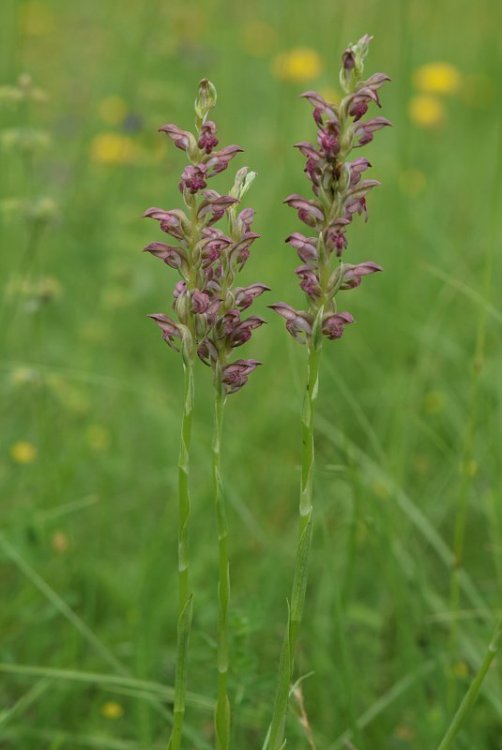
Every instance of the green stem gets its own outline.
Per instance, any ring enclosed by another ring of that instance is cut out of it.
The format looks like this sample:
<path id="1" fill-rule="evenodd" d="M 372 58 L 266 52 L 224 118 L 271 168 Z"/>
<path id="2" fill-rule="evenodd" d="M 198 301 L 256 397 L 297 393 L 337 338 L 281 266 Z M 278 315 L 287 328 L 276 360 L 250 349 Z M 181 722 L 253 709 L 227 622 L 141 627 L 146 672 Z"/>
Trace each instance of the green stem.
<path id="1" fill-rule="evenodd" d="M 191 431 L 194 394 L 193 371 L 193 358 L 188 357 L 184 363 L 184 408 L 183 412 L 178 467 L 178 575 L 179 598 L 178 607 L 176 669 L 174 691 L 173 724 L 167 750 L 180 750 L 185 710 L 186 678 L 186 663 L 192 616 L 192 597 L 189 584 L 189 564 L 188 535 L 190 515 L 190 499 L 189 482 Z"/>
<path id="2" fill-rule="evenodd" d="M 318 393 L 318 382 L 321 347 L 311 343 L 309 350 L 307 385 L 304 401 L 302 419 L 302 437 L 303 451 L 299 511 L 298 540 L 289 615 L 281 652 L 278 682 L 271 725 L 266 743 L 268 750 L 280 750 L 284 744 L 285 728 L 290 689 L 293 679 L 295 649 L 303 615 L 305 596 L 308 578 L 308 571 L 312 531 L 312 496 L 314 461 L 314 424 L 315 404 Z"/>
<path id="3" fill-rule="evenodd" d="M 468 689 L 441 742 L 438 747 L 438 750 L 449 750 L 450 747 L 468 713 L 474 704 L 480 691 L 483 682 L 497 652 L 499 644 L 502 638 L 502 621 L 500 621 L 489 645 L 479 671 L 470 685 Z"/>
<path id="4" fill-rule="evenodd" d="M 214 495 L 215 509 L 217 522 L 218 538 L 219 577 L 218 586 L 218 649 L 217 658 L 218 674 L 217 697 L 215 712 L 215 737 L 217 750 L 228 750 L 230 731 L 230 705 L 228 695 L 229 648 L 229 636 L 228 613 L 230 593 L 229 559 L 228 550 L 228 526 L 225 502 L 222 489 L 221 470 L 221 439 L 225 398 L 221 385 L 217 376 L 215 391 L 214 430 L 212 444 L 212 451 Z"/>

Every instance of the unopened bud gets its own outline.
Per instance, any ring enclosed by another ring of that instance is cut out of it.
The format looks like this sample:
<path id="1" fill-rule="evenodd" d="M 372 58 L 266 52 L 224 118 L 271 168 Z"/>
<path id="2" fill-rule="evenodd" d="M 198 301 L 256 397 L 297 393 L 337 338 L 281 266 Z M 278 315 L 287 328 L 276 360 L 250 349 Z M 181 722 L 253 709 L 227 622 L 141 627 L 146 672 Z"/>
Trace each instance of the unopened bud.
<path id="1" fill-rule="evenodd" d="M 199 128 L 205 120 L 210 110 L 215 107 L 217 99 L 217 94 L 216 89 L 212 83 L 207 79 L 202 79 L 199 85 L 199 89 L 197 98 L 195 102 L 196 123 Z"/>
<path id="2" fill-rule="evenodd" d="M 236 174 L 234 184 L 230 192 L 230 195 L 240 201 L 248 191 L 256 176 L 256 172 L 250 171 L 248 167 L 242 167 Z"/>

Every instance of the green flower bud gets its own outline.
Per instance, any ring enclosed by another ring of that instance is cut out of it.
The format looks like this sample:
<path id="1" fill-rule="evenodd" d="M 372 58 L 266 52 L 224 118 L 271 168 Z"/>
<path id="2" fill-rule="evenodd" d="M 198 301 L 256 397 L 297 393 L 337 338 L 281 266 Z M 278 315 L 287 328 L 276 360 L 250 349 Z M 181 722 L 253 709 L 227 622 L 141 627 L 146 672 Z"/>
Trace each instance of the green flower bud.
<path id="1" fill-rule="evenodd" d="M 199 129 L 205 120 L 210 110 L 215 107 L 217 99 L 217 94 L 216 89 L 212 83 L 207 79 L 202 79 L 199 85 L 199 89 L 197 98 L 195 102 L 196 124 Z"/>
<path id="2" fill-rule="evenodd" d="M 252 184 L 256 176 L 256 172 L 250 171 L 248 167 L 242 167 L 236 174 L 234 184 L 230 192 L 230 195 L 240 201 L 245 196 Z"/>

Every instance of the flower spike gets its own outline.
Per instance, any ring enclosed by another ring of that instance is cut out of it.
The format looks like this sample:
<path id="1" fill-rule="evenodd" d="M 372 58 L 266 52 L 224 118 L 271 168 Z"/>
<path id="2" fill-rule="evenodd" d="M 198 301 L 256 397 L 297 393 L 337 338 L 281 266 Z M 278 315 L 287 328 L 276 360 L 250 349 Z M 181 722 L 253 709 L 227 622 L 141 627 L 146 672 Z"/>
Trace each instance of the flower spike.
<path id="1" fill-rule="evenodd" d="M 306 159 L 305 171 L 314 195 L 312 200 L 295 193 L 287 197 L 284 202 L 297 211 L 298 218 L 312 230 L 309 237 L 297 232 L 290 234 L 285 241 L 295 248 L 303 264 L 295 270 L 307 299 L 308 310 L 289 312 L 282 302 L 271 307 L 286 320 L 286 327 L 290 334 L 299 341 L 311 345 L 319 334 L 331 340 L 340 338 L 346 325 L 353 322 L 348 313 L 338 313 L 335 298 L 337 292 L 360 286 L 362 277 L 381 270 L 380 266 L 370 261 L 357 265 L 342 264 L 341 258 L 348 246 L 347 229 L 357 214 L 368 220 L 367 194 L 381 183 L 374 179 L 363 179 L 363 174 L 372 166 L 366 156 L 349 160 L 351 151 L 370 142 L 377 131 L 390 125 L 390 121 L 381 116 L 363 119 L 372 104 L 380 107 L 379 89 L 390 79 L 385 73 L 376 73 L 364 80 L 364 63 L 371 37 L 366 34 L 355 44 L 349 46 L 343 54 L 340 79 L 346 95 L 338 105 L 329 103 L 318 92 L 308 91 L 301 95 L 313 106 L 313 116 L 317 131 L 316 143 L 302 141 L 294 145 Z M 314 321 L 320 316 L 319 325 L 315 328 Z"/>

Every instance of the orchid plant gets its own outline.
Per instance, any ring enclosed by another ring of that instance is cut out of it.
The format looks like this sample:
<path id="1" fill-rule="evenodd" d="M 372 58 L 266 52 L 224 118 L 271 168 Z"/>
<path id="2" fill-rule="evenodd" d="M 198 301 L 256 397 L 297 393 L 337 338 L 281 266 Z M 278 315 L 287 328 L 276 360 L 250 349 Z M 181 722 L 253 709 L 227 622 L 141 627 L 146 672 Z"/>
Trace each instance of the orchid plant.
<path id="1" fill-rule="evenodd" d="M 173 296 L 174 319 L 163 313 L 149 315 L 161 329 L 164 341 L 182 355 L 185 377 L 184 398 L 178 471 L 178 582 L 179 589 L 174 713 L 169 750 L 178 750 L 181 746 L 185 709 L 187 657 L 191 625 L 193 596 L 190 582 L 189 531 L 191 509 L 189 488 L 191 431 L 194 400 L 194 364 L 197 357 L 212 370 L 215 401 L 214 429 L 212 447 L 214 495 L 218 535 L 219 580 L 218 585 L 218 610 L 217 699 L 215 713 L 215 736 L 217 750 L 228 750 L 230 734 L 230 705 L 228 694 L 229 653 L 228 648 L 230 581 L 227 517 L 221 479 L 221 439 L 224 407 L 227 396 L 240 390 L 260 363 L 253 359 L 232 359 L 233 350 L 248 342 L 254 330 L 264 323 L 264 319 L 254 314 L 243 318 L 243 314 L 268 287 L 260 283 L 239 287 L 235 285 L 237 276 L 248 260 L 251 246 L 258 237 L 251 227 L 255 212 L 250 208 L 238 209 L 256 175 L 245 167 L 237 172 L 233 186 L 227 196 L 206 187 L 208 180 L 227 169 L 230 162 L 242 149 L 234 144 L 216 151 L 218 144 L 216 125 L 208 116 L 216 101 L 216 90 L 208 80 L 201 80 L 195 106 L 195 134 L 168 123 L 160 128 L 188 157 L 189 163 L 182 172 L 179 188 L 186 209 L 165 210 L 153 207 L 143 214 L 158 221 L 162 231 L 178 242 L 174 245 L 158 241 L 150 244 L 144 249 L 178 272 L 181 278 L 174 287 Z M 226 232 L 214 226 L 226 217 Z"/>
<path id="2" fill-rule="evenodd" d="M 387 119 L 379 116 L 363 120 L 371 103 L 380 106 L 378 90 L 390 77 L 379 72 L 364 80 L 364 63 L 371 38 L 366 35 L 343 52 L 340 82 L 345 95 L 339 104 L 328 103 L 320 94 L 310 90 L 303 95 L 313 107 L 313 116 L 317 131 L 316 145 L 303 141 L 295 145 L 306 158 L 305 171 L 315 197 L 310 200 L 294 193 L 285 199 L 286 204 L 297 210 L 299 219 L 310 229 L 309 236 L 296 232 L 287 237 L 286 242 L 295 248 L 302 263 L 296 270 L 307 304 L 305 310 L 298 310 L 283 302 L 271 305 L 272 309 L 285 319 L 288 332 L 299 342 L 306 345 L 308 356 L 307 379 L 302 418 L 302 434 L 303 450 L 299 510 L 299 522 L 296 561 L 287 624 L 282 647 L 276 695 L 272 719 L 265 745 L 268 750 L 280 750 L 284 747 L 287 710 L 294 671 L 295 650 L 302 621 L 307 584 L 313 519 L 314 438 L 314 417 L 319 385 L 319 366 L 324 339 L 337 340 L 343 335 L 345 327 L 354 322 L 352 314 L 338 307 L 338 293 L 358 287 L 364 277 L 383 269 L 373 261 L 354 264 L 343 262 L 342 257 L 348 245 L 346 232 L 355 215 L 360 214 L 367 220 L 366 194 L 379 182 L 373 179 L 363 179 L 363 174 L 372 164 L 363 156 L 350 161 L 351 150 L 368 144 L 376 131 L 391 124 Z"/>

